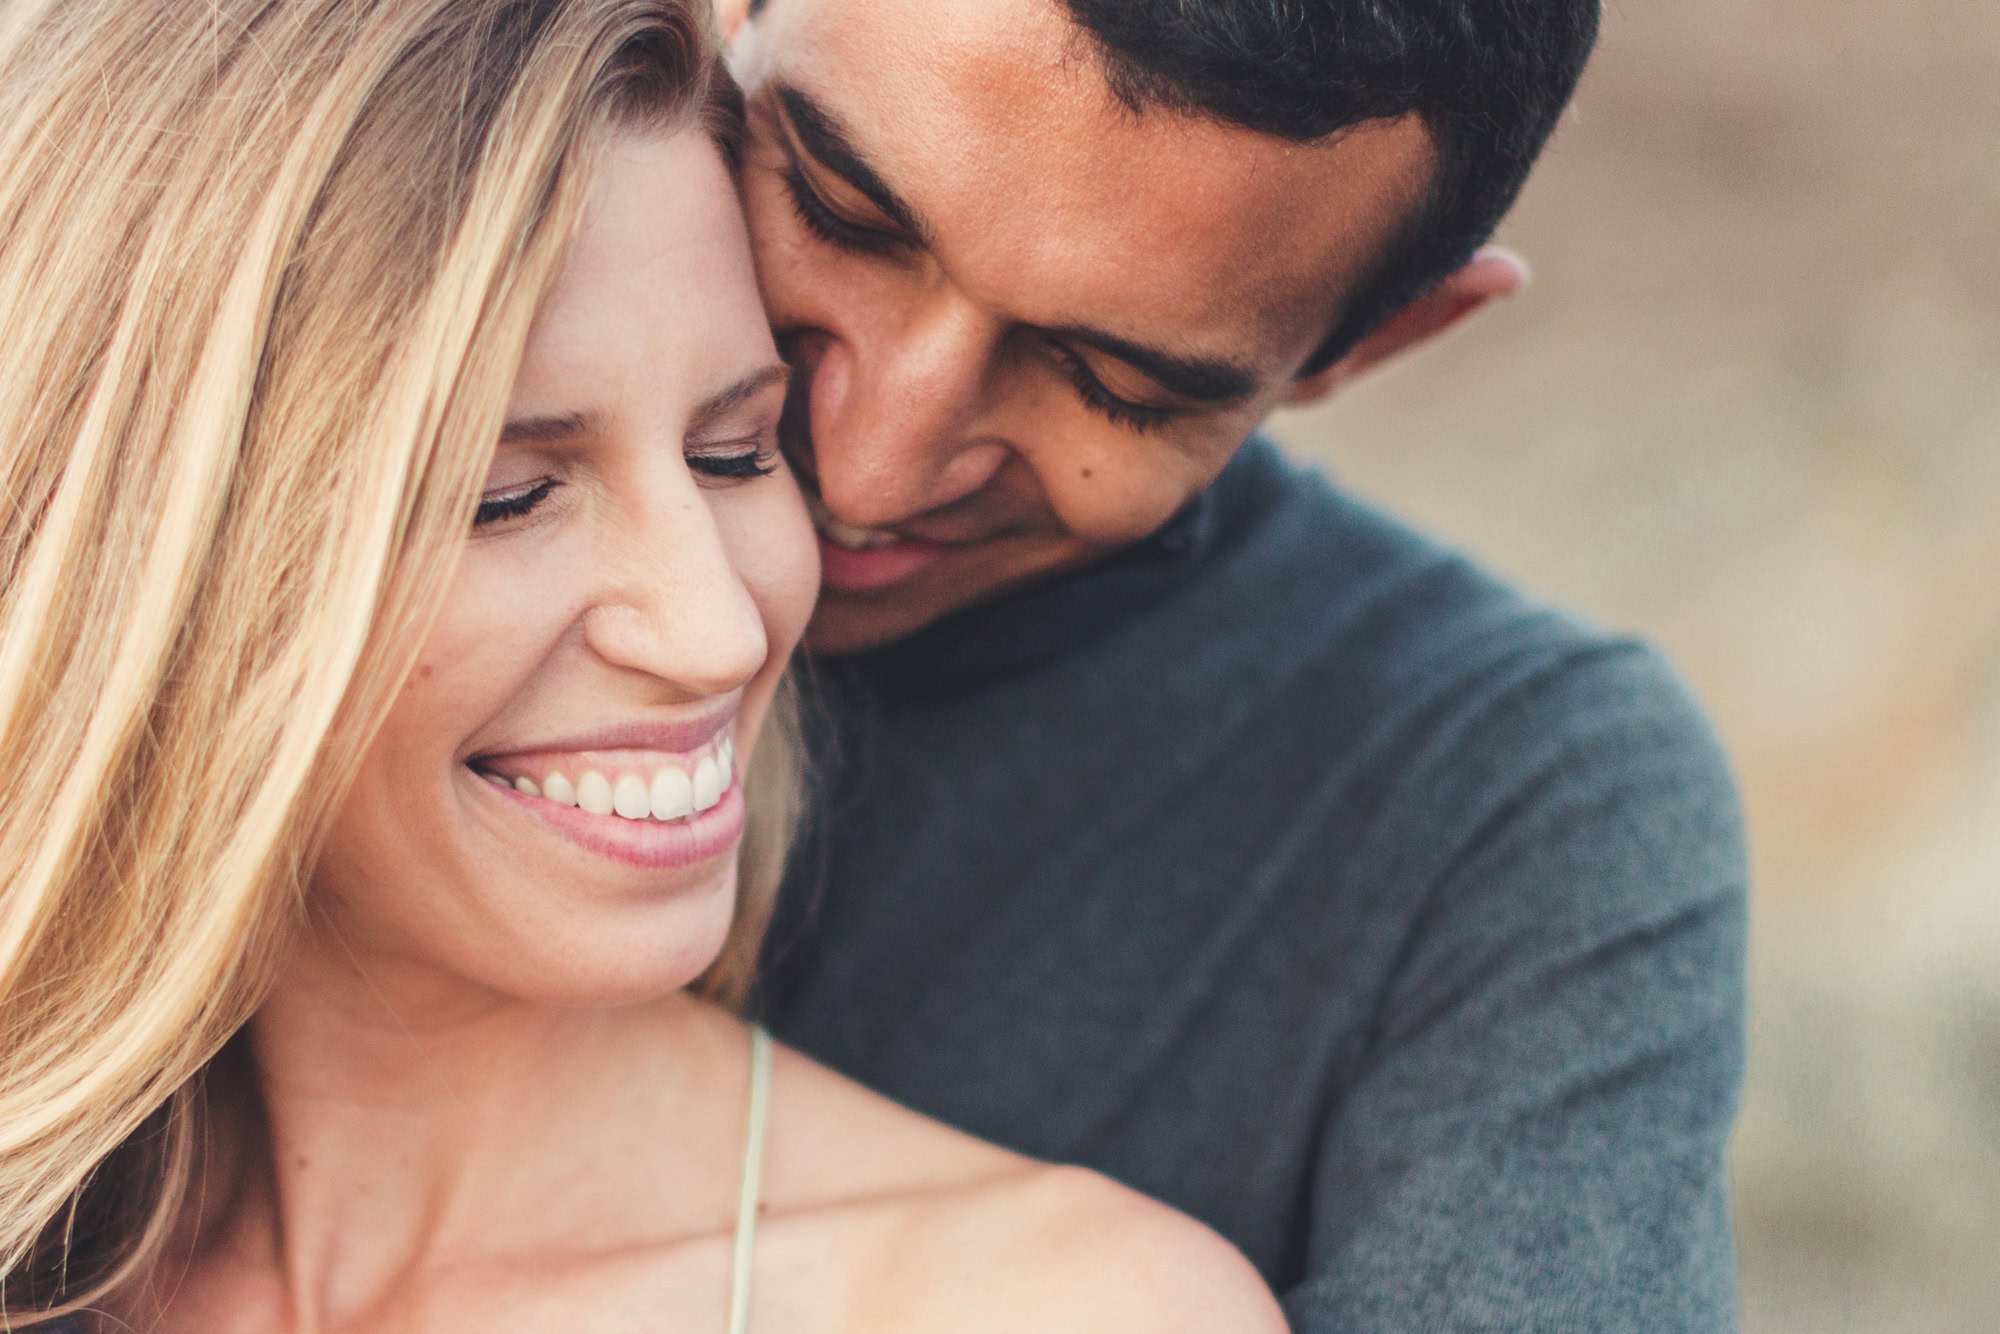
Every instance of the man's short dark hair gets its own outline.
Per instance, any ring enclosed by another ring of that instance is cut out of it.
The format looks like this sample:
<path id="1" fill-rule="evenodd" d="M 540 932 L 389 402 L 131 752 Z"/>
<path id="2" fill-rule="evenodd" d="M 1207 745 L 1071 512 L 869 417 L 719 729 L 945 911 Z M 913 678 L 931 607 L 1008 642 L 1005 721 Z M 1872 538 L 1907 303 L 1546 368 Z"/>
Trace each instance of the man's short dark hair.
<path id="1" fill-rule="evenodd" d="M 1438 159 L 1427 191 L 1339 315 L 1330 334 L 1299 371 L 1310 375 L 1339 359 L 1398 310 L 1466 262 L 1490 236 L 1512 204 L 1574 89 L 1597 35 L 1600 0 L 1058 0 L 1093 44 L 1114 95 L 1135 112 L 1153 108 L 1205 116 L 1297 142 L 1311 142 L 1363 123 L 1417 114 L 1428 128 Z"/>

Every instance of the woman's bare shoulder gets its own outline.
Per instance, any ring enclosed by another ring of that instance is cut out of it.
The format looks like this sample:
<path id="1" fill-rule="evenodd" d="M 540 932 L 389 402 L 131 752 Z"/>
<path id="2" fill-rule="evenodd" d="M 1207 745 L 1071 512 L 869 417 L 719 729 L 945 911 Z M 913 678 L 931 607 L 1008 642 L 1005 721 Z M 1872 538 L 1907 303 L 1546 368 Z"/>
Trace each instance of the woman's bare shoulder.
<path id="1" fill-rule="evenodd" d="M 1050 1164 L 1016 1154 L 911 1111 L 789 1051 L 779 1067 L 780 1093 L 809 1114 L 784 1129 L 784 1118 L 773 1116 L 772 1167 L 788 1162 L 797 1206 L 842 1217 L 838 1232 L 876 1253 L 851 1259 L 875 1276 L 857 1303 L 868 1315 L 856 1328 L 1009 1333 L 1028 1328 L 1055 1334 L 1140 1334 L 1284 1334 L 1287 1325 L 1257 1272 L 1231 1244 L 1197 1221 L 1087 1169 Z"/>
<path id="2" fill-rule="evenodd" d="M 1124 1334 L 1283 1334 L 1288 1327 L 1272 1294 L 1244 1256 L 1226 1240 L 1196 1220 L 1085 1168 L 1045 1166 L 1006 1189 L 1007 1201 L 990 1206 L 1012 1222 L 1008 1263 L 996 1263 L 987 1228 L 961 1238 L 940 1228 L 938 1247 L 974 1243 L 952 1262 L 983 1277 L 979 1319 L 965 1322 L 966 1331 L 1035 1329 L 1055 1333 Z"/>
<path id="3" fill-rule="evenodd" d="M 1034 1168 L 1035 1162 L 913 1110 L 793 1050 L 780 1047 L 775 1058 L 766 1177 L 778 1197 L 769 1203 L 806 1209 L 894 1200 L 916 1201 L 976 1189 Z"/>

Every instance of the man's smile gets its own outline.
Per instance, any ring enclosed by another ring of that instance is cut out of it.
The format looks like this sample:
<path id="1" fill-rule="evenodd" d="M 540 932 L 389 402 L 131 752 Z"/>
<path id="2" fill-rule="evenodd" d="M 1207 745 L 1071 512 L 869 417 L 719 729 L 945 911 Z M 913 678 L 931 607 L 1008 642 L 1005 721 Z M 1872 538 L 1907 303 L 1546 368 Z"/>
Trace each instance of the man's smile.
<path id="1" fill-rule="evenodd" d="M 867 593 L 897 585 L 930 566 L 954 550 L 952 545 L 907 537 L 892 529 L 855 527 L 836 519 L 815 496 L 808 495 L 808 505 L 819 539 L 823 587 L 832 592 Z"/>

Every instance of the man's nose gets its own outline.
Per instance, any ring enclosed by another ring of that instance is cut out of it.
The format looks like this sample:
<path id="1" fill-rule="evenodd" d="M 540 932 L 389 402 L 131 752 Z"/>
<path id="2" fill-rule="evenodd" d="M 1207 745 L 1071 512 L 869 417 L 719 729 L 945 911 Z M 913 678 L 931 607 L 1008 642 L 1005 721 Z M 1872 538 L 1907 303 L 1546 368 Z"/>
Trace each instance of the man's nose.
<path id="1" fill-rule="evenodd" d="M 627 521 L 613 526 L 597 557 L 601 589 L 583 619 L 584 638 L 595 655 L 612 666 L 650 676 L 670 687 L 673 698 L 687 700 L 725 694 L 744 686 L 764 665 L 770 651 L 763 618 L 708 507 L 697 497 L 633 508 Z"/>
<path id="2" fill-rule="evenodd" d="M 821 497 L 836 518 L 863 527 L 890 526 L 954 503 L 980 490 L 1002 467 L 1012 451 L 1006 441 L 979 431 L 1003 333 L 994 320 L 945 291 L 871 330 L 873 336 L 860 341 L 834 340 L 825 346 L 812 373 L 811 400 L 812 465 Z"/>

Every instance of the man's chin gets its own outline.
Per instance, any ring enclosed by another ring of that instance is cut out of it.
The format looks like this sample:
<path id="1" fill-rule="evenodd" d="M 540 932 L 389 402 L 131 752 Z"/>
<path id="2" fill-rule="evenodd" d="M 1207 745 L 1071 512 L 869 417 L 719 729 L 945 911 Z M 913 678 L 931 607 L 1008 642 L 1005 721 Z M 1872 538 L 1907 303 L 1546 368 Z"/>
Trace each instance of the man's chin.
<path id="1" fill-rule="evenodd" d="M 853 605 L 854 600 L 836 593 L 823 595 L 806 632 L 803 645 L 808 653 L 823 656 L 836 656 L 863 652 L 893 643 L 914 633 L 935 618 L 895 605 Z"/>
<path id="2" fill-rule="evenodd" d="M 807 652 L 830 656 L 863 652 L 905 639 L 950 614 L 1025 585 L 1032 584 L 1086 564 L 1102 553 L 1069 542 L 1036 551 L 956 549 L 944 559 L 915 561 L 907 573 L 895 578 L 893 547 L 869 562 L 874 553 L 836 552 L 822 539 L 824 576 L 820 598 L 805 635 Z"/>
<path id="3" fill-rule="evenodd" d="M 855 549 L 838 545 L 822 534 L 819 540 L 822 576 L 821 594 L 804 640 L 808 651 L 817 654 L 844 654 L 869 650 L 903 638 L 977 595 L 960 580 L 938 579 L 932 567 L 950 563 L 951 549 L 933 544 L 900 541 L 878 547 Z"/>
<path id="4" fill-rule="evenodd" d="M 803 645 L 810 654 L 831 656 L 858 653 L 890 645 L 917 633 L 946 616 L 991 596 L 996 590 L 992 583 L 928 578 L 921 573 L 899 583 L 866 589 L 843 588 L 829 581 L 822 584 L 821 595 L 807 629 Z"/>

